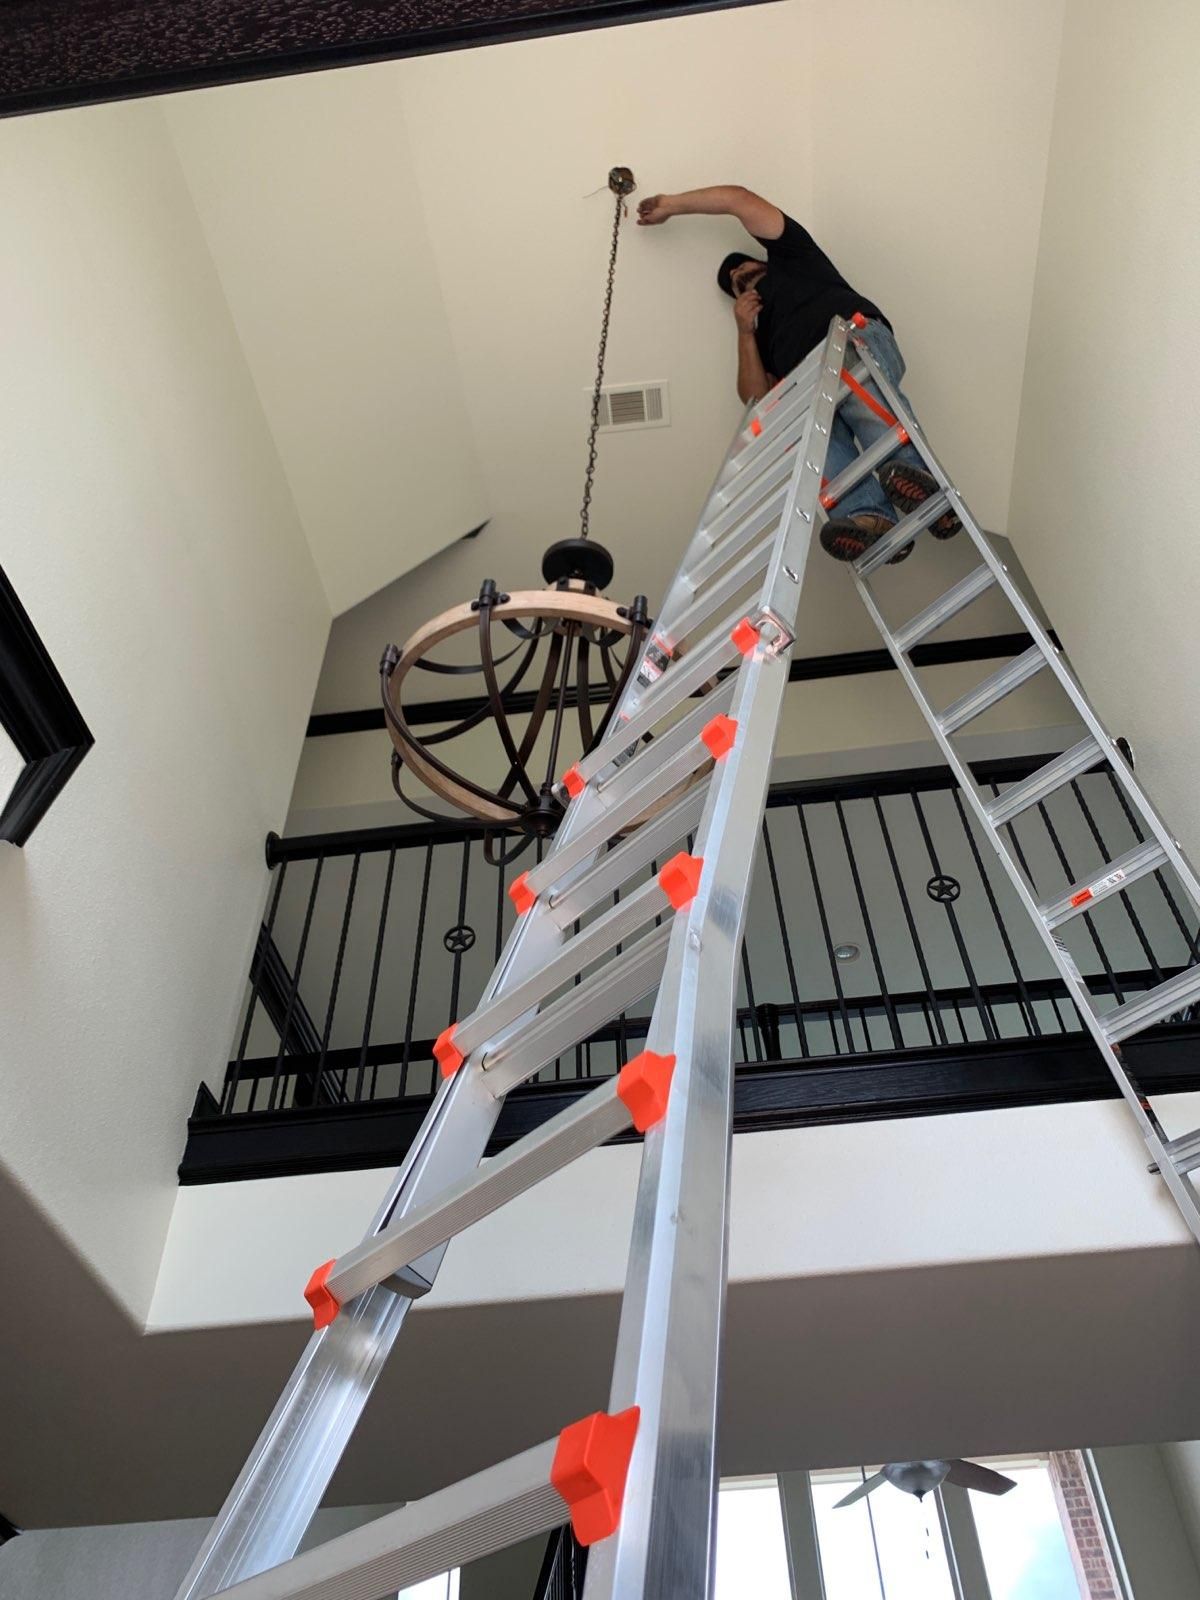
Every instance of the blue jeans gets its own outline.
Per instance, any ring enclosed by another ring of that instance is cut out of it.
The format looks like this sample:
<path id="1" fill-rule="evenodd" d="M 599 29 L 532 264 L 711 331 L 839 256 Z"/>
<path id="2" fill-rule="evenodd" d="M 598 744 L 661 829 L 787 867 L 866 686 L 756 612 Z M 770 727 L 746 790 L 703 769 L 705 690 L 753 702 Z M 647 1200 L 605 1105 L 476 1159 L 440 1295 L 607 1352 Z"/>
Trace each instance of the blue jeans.
<path id="1" fill-rule="evenodd" d="M 839 407 L 830 434 L 825 475 L 830 482 L 856 458 L 859 448 L 865 449 L 887 431 L 887 425 L 851 391 Z M 899 386 L 905 371 L 905 363 L 892 332 L 883 321 L 872 320 L 866 323 L 861 335 L 872 356 L 901 398 L 915 421 L 915 411 Z M 831 518 L 844 518 L 862 514 L 875 514 L 896 522 L 897 515 L 873 472 L 845 495 L 830 512 Z M 889 459 L 924 466 L 918 453 L 911 444 L 900 447 Z M 888 410 L 887 403 L 872 380 L 862 386 Z"/>

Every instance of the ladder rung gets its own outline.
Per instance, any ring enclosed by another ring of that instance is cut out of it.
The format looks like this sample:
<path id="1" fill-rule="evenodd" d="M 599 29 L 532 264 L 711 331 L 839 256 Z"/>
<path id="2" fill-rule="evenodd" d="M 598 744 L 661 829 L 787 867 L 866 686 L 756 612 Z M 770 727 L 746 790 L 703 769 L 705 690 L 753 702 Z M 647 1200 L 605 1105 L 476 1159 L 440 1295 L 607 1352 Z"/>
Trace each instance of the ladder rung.
<path id="1" fill-rule="evenodd" d="M 762 476 L 785 455 L 792 450 L 803 434 L 808 414 L 808 402 L 795 412 L 789 410 L 787 419 L 758 441 L 756 449 L 744 458 L 744 464 L 737 474 L 717 490 L 710 504 L 710 510 L 721 510 L 750 487 L 755 479 Z"/>
<path id="2" fill-rule="evenodd" d="M 563 1523 L 568 1507 L 550 1480 L 558 1441 L 554 1438 L 314 1548 L 221 1592 L 239 1600 L 358 1600 L 404 1590 Z"/>
<path id="3" fill-rule="evenodd" d="M 589 869 L 560 893 L 552 890 L 549 903 L 553 914 L 561 925 L 575 920 L 620 886 L 638 869 L 650 863 L 692 831 L 700 820 L 708 793 L 708 781 L 697 781 L 671 805 L 640 825 L 627 839 L 604 855 Z"/>
<path id="4" fill-rule="evenodd" d="M 576 764 L 579 778 L 588 781 L 629 751 L 671 711 L 688 699 L 697 690 L 718 676 L 722 669 L 740 659 L 740 653 L 732 638 L 728 622 L 722 622 L 701 642 L 669 666 L 658 680 L 647 688 L 627 719 L 615 719 L 601 744 Z"/>
<path id="5" fill-rule="evenodd" d="M 1181 1174 L 1186 1174 L 1200 1167 L 1200 1129 L 1169 1140 L 1164 1143 L 1164 1149 L 1176 1171 Z M 1148 1170 L 1155 1173 L 1160 1170 L 1158 1164 L 1152 1164 Z"/>
<path id="6" fill-rule="evenodd" d="M 697 532 L 712 546 L 738 524 L 740 518 L 755 506 L 759 500 L 780 484 L 786 485 L 791 475 L 793 463 L 789 451 L 776 460 L 767 470 L 739 488 L 738 493 L 717 515 L 702 523 Z"/>
<path id="7" fill-rule="evenodd" d="M 1039 907 L 1039 912 L 1048 927 L 1054 928 L 1087 911 L 1113 894 L 1123 891 L 1141 878 L 1165 864 L 1168 859 L 1165 851 L 1157 841 L 1151 840 L 1142 843 L 1119 858 L 1107 864 L 1093 877 L 1074 884 L 1058 898 Z"/>
<path id="8" fill-rule="evenodd" d="M 1047 665 L 1046 657 L 1037 646 L 1033 646 L 984 680 L 939 715 L 938 722 L 943 733 L 949 735 L 980 715 L 1034 676 Z"/>
<path id="9" fill-rule="evenodd" d="M 667 634 L 667 642 L 674 647 L 682 643 L 711 617 L 728 604 L 769 565 L 775 544 L 774 529 L 761 537 L 760 541 L 718 577 L 688 606 L 673 620 Z"/>
<path id="10" fill-rule="evenodd" d="M 762 503 L 751 512 L 733 534 L 710 547 L 695 562 L 684 569 L 684 575 L 690 589 L 695 593 L 725 568 L 729 561 L 738 555 L 766 530 L 777 524 L 786 501 L 789 486 L 786 478 Z"/>
<path id="11" fill-rule="evenodd" d="M 555 846 L 542 862 L 526 871 L 525 881 L 530 893 L 539 898 L 562 881 L 568 873 L 601 850 L 608 841 L 639 819 L 677 783 L 709 757 L 699 735 L 712 718 L 729 710 L 737 680 L 731 675 L 661 736 L 641 745 L 636 756 L 596 784 L 605 809 L 576 836 Z M 675 764 L 679 756 L 686 758 L 678 769 Z"/>
<path id="12" fill-rule="evenodd" d="M 674 924 L 669 920 L 615 956 L 602 973 L 568 989 L 557 1001 L 484 1053 L 482 1064 L 490 1091 L 498 1098 L 555 1060 L 564 1051 L 583 1040 L 653 990 L 659 982 Z"/>
<path id="13" fill-rule="evenodd" d="M 865 577 L 887 562 L 895 553 L 938 519 L 949 507 L 949 496 L 944 491 L 934 495 L 900 521 L 892 531 L 873 544 L 868 551 L 853 564 L 853 570 L 860 577 Z"/>
<path id="14" fill-rule="evenodd" d="M 505 1028 L 546 999 L 591 963 L 599 960 L 657 916 L 670 909 L 670 900 L 657 879 L 647 882 L 576 935 L 566 940 L 557 953 L 545 962 L 536 974 L 493 998 L 454 1027 L 453 1043 L 465 1058 L 497 1036 Z M 588 979 L 588 983 L 604 982 L 603 968 Z"/>
<path id="15" fill-rule="evenodd" d="M 822 504 L 831 509 L 836 507 L 837 502 L 899 448 L 904 442 L 894 426 L 883 434 L 840 473 L 825 486 L 821 496 Z"/>
<path id="16" fill-rule="evenodd" d="M 1089 736 L 1008 789 L 985 805 L 989 821 L 997 828 L 1038 803 L 1075 778 L 1087 772 L 1104 758 L 1104 752 L 1095 739 Z"/>
<path id="17" fill-rule="evenodd" d="M 1154 988 L 1099 1017 L 1100 1025 L 1109 1043 L 1117 1043 L 1200 1000 L 1200 964 L 1189 968 Z"/>
<path id="18" fill-rule="evenodd" d="M 619 1094 L 615 1076 L 498 1155 L 480 1165 L 473 1173 L 442 1191 L 434 1202 L 411 1212 L 338 1258 L 324 1282 L 340 1307 L 448 1240 L 631 1125 L 631 1113 Z"/>
<path id="19" fill-rule="evenodd" d="M 996 575 L 988 565 L 983 563 L 895 632 L 894 639 L 897 649 L 907 651 L 965 608 L 996 583 Z"/>

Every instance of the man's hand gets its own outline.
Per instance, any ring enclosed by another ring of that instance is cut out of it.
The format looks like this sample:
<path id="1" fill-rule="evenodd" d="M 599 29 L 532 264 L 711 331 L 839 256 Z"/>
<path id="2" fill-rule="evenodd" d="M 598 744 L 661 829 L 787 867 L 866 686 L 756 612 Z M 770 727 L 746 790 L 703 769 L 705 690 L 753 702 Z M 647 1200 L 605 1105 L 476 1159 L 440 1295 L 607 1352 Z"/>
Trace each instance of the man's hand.
<path id="1" fill-rule="evenodd" d="M 756 290 L 751 289 L 734 299 L 733 310 L 740 332 L 754 333 L 759 314 L 762 308 L 762 298 Z"/>
<path id="2" fill-rule="evenodd" d="M 671 197 L 660 194 L 643 199 L 638 206 L 637 221 L 639 225 L 651 226 L 665 223 L 674 213 L 670 207 L 669 202 Z"/>

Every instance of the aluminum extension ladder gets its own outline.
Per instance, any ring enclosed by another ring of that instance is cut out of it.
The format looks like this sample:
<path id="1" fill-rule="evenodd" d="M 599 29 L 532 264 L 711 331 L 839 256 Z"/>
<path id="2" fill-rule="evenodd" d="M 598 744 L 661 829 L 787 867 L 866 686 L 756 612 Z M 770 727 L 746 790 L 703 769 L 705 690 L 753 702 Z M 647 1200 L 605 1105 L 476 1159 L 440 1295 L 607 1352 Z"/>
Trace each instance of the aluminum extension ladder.
<path id="1" fill-rule="evenodd" d="M 250 1600 L 372 1600 L 569 1520 L 590 1551 L 586 1600 L 703 1600 L 710 1595 L 717 1479 L 716 1404 L 726 1273 L 733 1027 L 741 933 L 811 535 L 826 510 L 909 437 L 943 488 L 855 564 L 854 581 L 1116 1079 L 1193 1234 L 1200 1240 L 1200 1208 L 1186 1173 L 1200 1165 L 1200 1133 L 1169 1142 L 1121 1063 L 1120 1041 L 1200 998 L 1200 965 L 1101 1017 L 1055 929 L 1065 920 L 1169 861 L 1198 905 L 1197 880 L 1051 642 L 850 323 L 835 318 L 826 342 L 749 412 L 730 449 L 607 738 L 563 777 L 571 802 L 551 852 L 510 887 L 520 916 L 477 1008 L 437 1040 L 443 1086 L 363 1243 L 315 1271 L 306 1290 L 316 1329 L 176 1598 L 231 1594 Z M 451 1237 L 630 1124 L 645 1136 L 609 1410 L 570 1424 L 555 1438 L 298 1557 L 294 1556 L 413 1301 L 429 1290 Z M 1013 817 L 1099 763 L 1109 763 L 1148 841 L 1054 904 L 1037 904 L 1001 834 Z M 983 799 L 950 736 L 1041 668 L 1057 676 L 1089 731 L 1084 742 L 992 801 Z M 589 1095 L 486 1164 L 479 1164 L 507 1092 L 657 987 L 646 1050 Z M 1032 649 L 941 713 L 926 700 L 905 653 L 993 584 L 1011 600 L 1034 641 Z M 867 578 L 953 505 L 983 564 L 900 630 L 887 628 Z M 894 426 L 830 484 L 822 482 L 830 425 L 848 385 L 872 377 L 892 407 Z M 609 896 L 695 830 L 695 843 L 609 910 Z"/>

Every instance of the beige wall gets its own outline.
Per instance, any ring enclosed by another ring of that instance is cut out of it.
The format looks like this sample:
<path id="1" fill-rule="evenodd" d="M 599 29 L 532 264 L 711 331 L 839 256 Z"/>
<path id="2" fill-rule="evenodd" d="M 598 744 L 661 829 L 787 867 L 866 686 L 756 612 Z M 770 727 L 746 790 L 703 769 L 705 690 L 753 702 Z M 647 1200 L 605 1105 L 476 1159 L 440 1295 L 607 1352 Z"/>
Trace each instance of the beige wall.
<path id="1" fill-rule="evenodd" d="M 145 1317 L 175 1192 L 175 1169 L 196 1084 L 224 1061 L 259 907 L 263 831 L 281 823 L 330 616 L 159 109 L 141 103 L 6 122 L 0 130 L 0 199 L 12 248 L 0 252 L 0 436 L 5 441 L 0 496 L 4 565 L 96 738 L 95 746 L 24 850 L 0 848 L 0 1012 L 5 1018 L 0 1087 L 0 1160 L 134 1317 Z"/>
<path id="2" fill-rule="evenodd" d="M 1195 536 L 1200 470 L 1188 400 L 1200 350 L 1200 257 L 1196 202 L 1200 172 L 1200 107 L 1194 91 L 1200 69 L 1200 10 L 1182 0 L 1072 0 L 1068 7 L 1013 485 L 1012 538 L 1051 610 L 1070 654 L 1108 726 L 1132 738 L 1143 777 L 1189 849 L 1200 849 L 1200 812 L 1194 755 L 1200 643 L 1196 622 L 1200 567 Z"/>
<path id="3" fill-rule="evenodd" d="M 848 276 L 879 300 L 895 324 L 910 368 L 906 387 L 929 438 L 984 526 L 1004 532 L 1055 88 L 1064 0 L 1003 0 L 1002 4 L 940 0 L 864 0 L 849 10 L 833 2 L 815 5 L 813 40 L 819 61 L 845 60 L 845 71 L 818 75 L 814 120 L 814 224 Z"/>
<path id="4" fill-rule="evenodd" d="M 164 111 L 332 609 L 341 612 L 478 525 L 489 510 L 465 414 L 461 383 L 408 145 L 395 69 L 361 68 L 223 88 L 167 98 Z"/>

